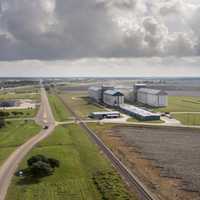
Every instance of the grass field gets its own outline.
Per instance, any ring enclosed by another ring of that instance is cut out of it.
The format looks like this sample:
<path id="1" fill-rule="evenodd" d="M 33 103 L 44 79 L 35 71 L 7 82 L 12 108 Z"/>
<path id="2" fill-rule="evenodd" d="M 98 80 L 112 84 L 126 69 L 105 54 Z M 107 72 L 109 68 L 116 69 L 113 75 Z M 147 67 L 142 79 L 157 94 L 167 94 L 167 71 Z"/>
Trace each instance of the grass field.
<path id="1" fill-rule="evenodd" d="M 42 154 L 60 160 L 60 168 L 57 169 L 53 175 L 46 177 L 36 184 L 35 183 L 27 182 L 20 178 L 14 177 L 10 186 L 6 200 L 56 200 L 101 200 L 105 199 L 102 192 L 104 183 L 109 183 L 110 188 L 106 187 L 110 193 L 119 189 L 121 193 L 115 200 L 123 200 L 127 199 L 122 196 L 127 194 L 127 190 L 119 177 L 115 172 L 108 161 L 100 154 L 96 146 L 91 142 L 86 134 L 76 125 L 70 125 L 65 128 L 60 126 L 56 128 L 54 133 L 52 135 L 42 142 L 27 155 L 27 158 L 36 154 Z M 114 173 L 108 182 L 103 176 L 99 177 L 95 177 L 95 182 L 93 175 L 100 171 L 109 171 Z M 20 168 L 25 168 L 26 159 L 21 163 Z M 101 189 L 98 189 L 97 184 L 101 182 L 102 184 Z M 112 187 L 116 180 L 120 181 Z M 129 199 L 134 199 L 136 198 L 130 197 Z"/>
<path id="2" fill-rule="evenodd" d="M 22 144 L 30 138 L 39 132 L 40 128 L 40 127 L 36 125 L 33 121 L 23 122 L 25 121 L 11 121 L 5 123 L 5 127 L 1 128 L 0 131 L 0 164 L 9 156 L 11 152 L 13 152 L 16 148 Z"/>
<path id="3" fill-rule="evenodd" d="M 0 93 L 0 100 L 16 99 L 26 99 L 39 100 L 40 96 L 40 94 L 34 93 L 19 93 L 12 92 L 8 93 Z"/>
<path id="4" fill-rule="evenodd" d="M 187 113 L 189 114 L 172 114 L 173 117 L 181 122 L 182 124 L 187 125 L 200 125 L 200 114 L 193 114 Z"/>
<path id="5" fill-rule="evenodd" d="M 154 111 L 169 112 L 200 112 L 200 97 L 191 97 L 173 96 L 169 96 L 168 102 L 168 106 L 165 108 L 160 108 L 154 109 Z"/>
<path id="6" fill-rule="evenodd" d="M 57 121 L 66 121 L 70 119 L 72 117 L 68 110 L 67 110 L 63 104 L 60 100 L 56 95 L 50 94 L 48 97 L 53 113 L 54 116 Z"/>
<path id="7" fill-rule="evenodd" d="M 73 108 L 77 115 L 78 115 L 83 118 L 87 118 L 90 113 L 96 111 L 104 111 L 106 110 L 96 104 L 93 103 L 88 97 L 86 93 L 67 93 L 69 94 L 62 95 L 67 103 Z"/>
<path id="8" fill-rule="evenodd" d="M 30 118 L 35 116 L 38 110 L 38 108 L 34 109 L 17 109 L 5 110 L 1 110 L 0 108 L 0 112 L 2 111 L 7 114 L 6 115 L 4 118 L 6 119 L 13 118 Z"/>

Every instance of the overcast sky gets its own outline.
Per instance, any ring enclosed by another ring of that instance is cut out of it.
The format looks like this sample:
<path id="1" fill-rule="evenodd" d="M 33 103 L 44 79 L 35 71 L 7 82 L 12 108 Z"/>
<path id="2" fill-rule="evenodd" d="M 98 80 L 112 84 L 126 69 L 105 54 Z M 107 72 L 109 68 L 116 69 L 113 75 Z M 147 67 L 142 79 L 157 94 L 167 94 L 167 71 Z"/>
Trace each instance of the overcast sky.
<path id="1" fill-rule="evenodd" d="M 0 76 L 200 76 L 200 4 L 199 0 L 30 0 L 0 0 Z"/>

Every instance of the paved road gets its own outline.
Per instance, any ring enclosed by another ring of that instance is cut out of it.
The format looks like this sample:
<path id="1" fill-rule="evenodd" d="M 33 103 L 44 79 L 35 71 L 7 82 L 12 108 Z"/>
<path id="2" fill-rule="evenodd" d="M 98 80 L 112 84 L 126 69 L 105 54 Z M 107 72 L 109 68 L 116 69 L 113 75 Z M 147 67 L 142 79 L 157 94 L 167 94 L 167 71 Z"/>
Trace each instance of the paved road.
<path id="1" fill-rule="evenodd" d="M 55 123 L 54 119 L 48 100 L 45 90 L 42 87 L 41 92 L 41 105 L 38 113 L 36 118 L 36 122 L 42 126 L 47 125 L 50 128 L 41 130 L 38 134 L 29 140 L 24 144 L 17 148 L 17 150 L 11 154 L 9 158 L 3 164 L 0 169 L 0 200 L 4 200 L 6 195 L 7 190 L 11 181 L 12 177 L 21 161 L 30 150 L 39 142 L 45 138 L 50 134 L 51 134 L 55 127 Z"/>

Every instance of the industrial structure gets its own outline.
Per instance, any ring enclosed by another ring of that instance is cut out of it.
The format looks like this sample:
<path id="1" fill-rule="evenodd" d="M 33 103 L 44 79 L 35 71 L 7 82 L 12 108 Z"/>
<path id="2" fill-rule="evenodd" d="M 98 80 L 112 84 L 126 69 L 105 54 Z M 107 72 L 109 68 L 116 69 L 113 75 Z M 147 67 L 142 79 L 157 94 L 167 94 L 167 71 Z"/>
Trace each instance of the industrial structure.
<path id="1" fill-rule="evenodd" d="M 117 90 L 112 87 L 108 88 L 109 87 L 90 87 L 88 91 L 90 97 L 99 103 L 103 103 L 111 107 L 116 108 L 129 115 L 138 119 L 139 120 L 147 121 L 148 120 L 160 120 L 160 114 L 150 112 L 146 110 L 132 105 L 126 104 L 124 102 L 124 94 Z M 134 94 L 137 95 L 137 101 L 150 106 L 159 107 L 166 106 L 167 104 L 167 93 L 164 92 L 160 90 L 154 90 L 146 88 L 146 85 L 142 84 L 139 84 L 134 87 L 135 91 L 138 91 Z M 98 119 L 109 118 L 115 118 L 120 116 L 119 112 L 93 112 L 95 113 L 91 113 L 90 117 Z"/>
<path id="2" fill-rule="evenodd" d="M 119 118 L 120 116 L 120 112 L 116 111 L 110 111 L 108 112 L 92 112 L 89 117 L 96 119 L 113 118 Z"/>
<path id="3" fill-rule="evenodd" d="M 108 105 L 111 106 L 121 106 L 119 105 L 124 104 L 124 95 L 120 92 L 116 90 L 106 90 L 103 94 L 103 102 Z"/>
<path id="4" fill-rule="evenodd" d="M 133 88 L 133 98 L 134 102 L 137 102 L 137 98 L 138 90 L 141 88 L 146 88 L 147 87 L 146 84 L 138 84 L 138 83 L 134 85 Z"/>
<path id="5" fill-rule="evenodd" d="M 164 107 L 168 106 L 168 95 L 165 91 L 161 90 L 158 90 L 146 88 L 141 88 L 137 90 L 137 101 L 144 104 L 154 107 Z"/>
<path id="6" fill-rule="evenodd" d="M 144 121 L 159 120 L 160 120 L 160 114 L 153 113 L 137 107 L 132 105 L 126 104 L 122 104 L 124 105 L 120 105 L 120 109 L 125 113 L 140 120 Z"/>
<path id="7" fill-rule="evenodd" d="M 103 86 L 99 87 L 97 86 L 93 86 L 88 89 L 89 97 L 98 102 L 99 103 L 103 102 L 103 95 L 106 90 L 114 90 L 114 87 L 108 86 Z"/>

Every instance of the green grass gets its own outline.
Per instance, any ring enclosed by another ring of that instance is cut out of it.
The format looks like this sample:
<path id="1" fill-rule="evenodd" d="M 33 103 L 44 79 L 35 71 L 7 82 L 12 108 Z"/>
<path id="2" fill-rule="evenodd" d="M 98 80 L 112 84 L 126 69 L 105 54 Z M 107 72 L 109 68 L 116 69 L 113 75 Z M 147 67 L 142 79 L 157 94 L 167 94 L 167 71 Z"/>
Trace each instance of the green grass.
<path id="1" fill-rule="evenodd" d="M 24 143 L 30 138 L 39 132 L 40 128 L 40 127 L 36 125 L 33 121 L 26 121 L 28 122 L 20 121 L 9 121 L 11 122 L 6 122 L 4 127 L 0 129 L 0 164 L 2 164 L 2 163 L 10 154 L 12 152 L 19 146 Z"/>
<path id="2" fill-rule="evenodd" d="M 10 92 L 12 93 L 1 93 L 0 96 L 0 100 L 4 100 L 19 99 L 26 99 L 39 100 L 40 96 L 40 94 L 23 93 L 18 93 L 12 92 L 14 93 Z"/>
<path id="3" fill-rule="evenodd" d="M 51 95 L 48 96 L 49 101 L 52 109 L 53 113 L 54 116 L 57 121 L 66 121 L 70 119 L 72 117 L 68 110 L 67 110 L 63 104 L 60 100 L 56 95 L 51 94 Z"/>
<path id="4" fill-rule="evenodd" d="M 35 116 L 37 114 L 38 108 L 34 109 L 17 109 L 1 110 L 0 108 L 0 111 L 2 111 L 6 113 L 7 113 L 9 114 L 5 117 L 6 119 L 13 118 L 31 118 Z M 16 115 L 15 113 L 16 111 Z"/>
<path id="5" fill-rule="evenodd" d="M 181 122 L 182 124 L 187 125 L 200 125 L 200 114 L 193 114 L 187 113 L 189 114 L 172 114 L 173 117 Z"/>
<path id="6" fill-rule="evenodd" d="M 6 200 L 78 200 L 103 200 L 102 192 L 98 189 L 93 179 L 94 174 L 98 171 L 113 171 L 113 170 L 110 164 L 99 152 L 96 146 L 91 142 L 86 134 L 78 126 L 74 125 L 70 125 L 65 128 L 60 126 L 55 129 L 54 133 L 41 143 L 29 153 L 22 163 L 21 162 L 20 168 L 24 168 L 26 165 L 26 160 L 31 156 L 36 154 L 40 154 L 60 160 L 60 168 L 56 169 L 53 175 L 41 179 L 39 183 L 35 184 L 30 182 L 24 182 L 23 179 L 16 177 L 13 178 L 12 183 L 8 191 L 8 196 L 7 194 Z M 124 183 L 123 188 L 125 189 Z"/>
<path id="7" fill-rule="evenodd" d="M 104 109 L 97 104 L 96 104 L 90 100 L 86 93 L 67 93 L 69 94 L 62 95 L 65 101 L 73 108 L 77 115 L 78 115 L 83 118 L 87 118 L 88 116 L 91 112 L 100 111 L 105 111 L 105 109 Z"/>
<path id="8" fill-rule="evenodd" d="M 178 96 L 169 96 L 168 101 L 168 106 L 165 108 L 158 108 L 154 109 L 154 111 L 169 112 L 200 112 L 200 97 L 192 97 L 184 96 L 186 97 Z"/>

